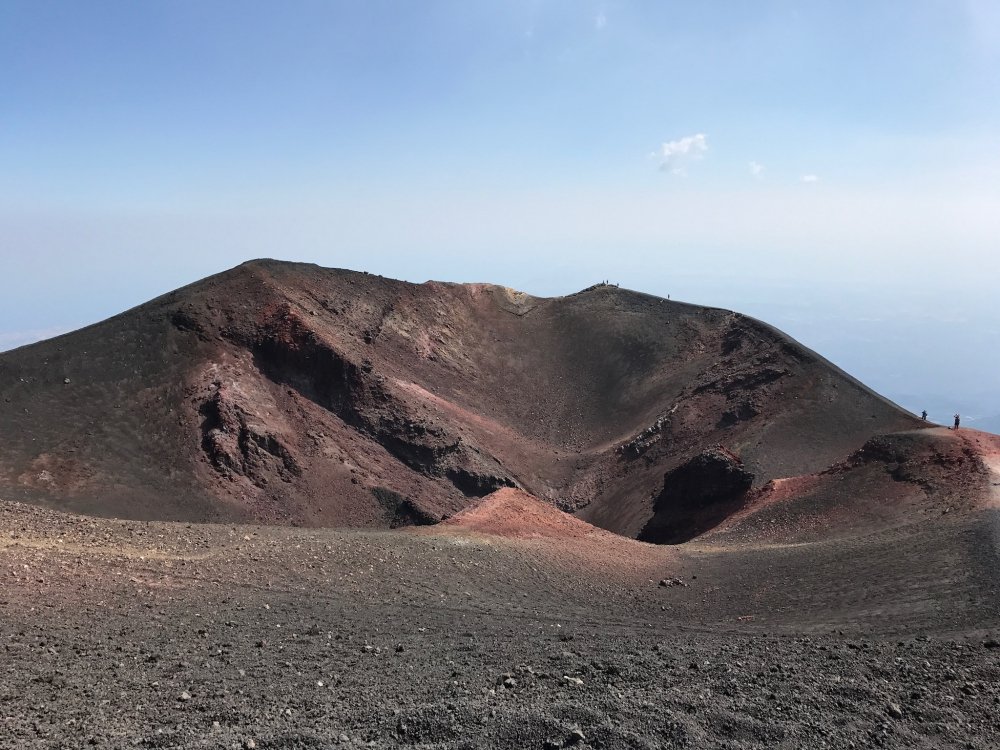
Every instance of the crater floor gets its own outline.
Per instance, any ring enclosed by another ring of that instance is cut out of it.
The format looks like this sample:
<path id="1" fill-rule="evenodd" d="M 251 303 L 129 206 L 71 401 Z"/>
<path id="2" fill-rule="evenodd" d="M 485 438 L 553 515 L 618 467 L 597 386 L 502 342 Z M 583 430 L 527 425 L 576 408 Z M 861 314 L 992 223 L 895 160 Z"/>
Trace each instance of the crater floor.
<path id="1" fill-rule="evenodd" d="M 470 530 L 460 524 L 404 531 L 330 531 L 248 526 L 128 522 L 76 517 L 15 503 L 0 504 L 0 745 L 13 748 L 323 748 L 344 746 L 447 748 L 513 747 L 678 748 L 869 747 L 996 747 L 1000 742 L 1000 650 L 996 632 L 994 512 L 842 542 L 717 549 L 708 544 L 659 547 L 616 537 L 609 551 L 606 532 L 585 535 L 552 522 L 549 536 L 487 533 L 501 528 L 480 509 Z"/>

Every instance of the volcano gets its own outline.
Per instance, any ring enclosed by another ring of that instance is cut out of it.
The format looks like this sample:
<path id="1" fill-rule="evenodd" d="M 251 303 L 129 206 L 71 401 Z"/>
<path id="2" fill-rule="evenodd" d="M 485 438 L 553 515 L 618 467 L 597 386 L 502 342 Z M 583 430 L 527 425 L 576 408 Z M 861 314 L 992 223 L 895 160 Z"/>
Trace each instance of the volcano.
<path id="1" fill-rule="evenodd" d="M 935 461 L 934 435 L 922 422 L 773 327 L 735 312 L 683 303 L 601 284 L 564 297 L 541 298 L 492 284 L 409 283 L 357 272 L 261 259 L 200 281 L 88 328 L 0 355 L 0 496 L 76 512 L 137 520 L 234 521 L 288 525 L 384 528 L 437 523 L 504 487 L 520 490 L 607 531 L 655 542 L 685 541 L 763 509 L 794 485 L 813 497 L 848 477 L 877 475 L 888 486 L 932 493 L 913 455 Z M 905 463 L 912 475 L 901 480 L 891 474 Z"/>
<path id="2" fill-rule="evenodd" d="M 361 273 L 258 260 L 187 287 L 87 329 L 0 355 L 0 631 L 7 668 L 0 671 L 3 735 L 12 747 L 375 747 L 692 748 L 1000 746 L 1000 720 L 983 706 L 1000 704 L 1000 435 L 938 427 L 915 418 L 780 332 L 746 316 L 601 285 L 549 300 L 486 284 L 406 283 Z"/>

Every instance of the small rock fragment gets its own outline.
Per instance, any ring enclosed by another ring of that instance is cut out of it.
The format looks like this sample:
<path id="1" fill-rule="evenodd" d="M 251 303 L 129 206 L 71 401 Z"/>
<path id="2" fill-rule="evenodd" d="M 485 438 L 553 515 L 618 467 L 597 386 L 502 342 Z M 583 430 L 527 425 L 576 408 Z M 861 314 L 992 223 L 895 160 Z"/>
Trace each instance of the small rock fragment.
<path id="1" fill-rule="evenodd" d="M 659 583 L 659 587 L 677 587 L 675 586 L 687 587 L 687 583 L 686 583 L 681 579 L 677 577 L 672 577 L 667 579 L 661 579 Z"/>

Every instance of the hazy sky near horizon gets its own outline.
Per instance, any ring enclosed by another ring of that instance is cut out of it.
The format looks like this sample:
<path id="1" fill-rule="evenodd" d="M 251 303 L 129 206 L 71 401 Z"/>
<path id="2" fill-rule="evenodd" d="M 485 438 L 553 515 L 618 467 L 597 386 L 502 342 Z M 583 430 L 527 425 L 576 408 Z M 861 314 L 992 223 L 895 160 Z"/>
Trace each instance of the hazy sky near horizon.
<path id="1" fill-rule="evenodd" d="M 995 0 L 914 0 L 838 2 L 615 2 L 519 0 L 463 2 L 172 2 L 4 0 L 0 10 L 0 350 L 97 320 L 250 258 L 267 256 L 366 270 L 409 280 L 494 281 L 545 295 L 567 293 L 605 278 L 642 291 L 737 309 L 768 319 L 889 395 L 953 398 L 985 413 L 1000 413 L 1000 398 L 993 391 L 1000 362 L 1000 314 L 994 301 L 1000 270 L 1000 6 Z"/>

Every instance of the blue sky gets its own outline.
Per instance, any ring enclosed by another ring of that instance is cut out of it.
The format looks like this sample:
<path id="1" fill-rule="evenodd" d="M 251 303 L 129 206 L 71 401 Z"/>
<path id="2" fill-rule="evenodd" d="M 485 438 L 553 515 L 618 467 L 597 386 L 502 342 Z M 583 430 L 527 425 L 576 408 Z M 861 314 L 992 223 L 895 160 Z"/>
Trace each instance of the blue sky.
<path id="1" fill-rule="evenodd" d="M 994 0 L 899 0 L 895 2 L 392 2 L 61 2 L 5 0 L 0 10 L 0 349 L 106 317 L 167 290 L 257 256 L 305 260 L 415 280 L 495 281 L 545 295 L 568 293 L 605 277 L 644 291 L 737 309 L 769 319 L 889 395 L 959 402 L 984 414 L 1000 412 L 992 387 L 1000 360 L 1000 315 L 994 302 L 1000 270 L 1000 7 Z"/>

